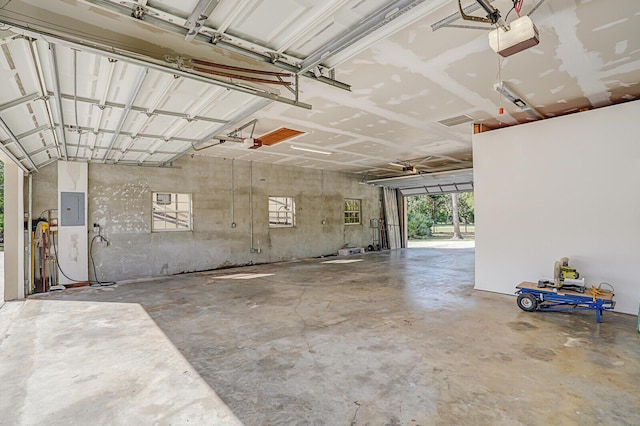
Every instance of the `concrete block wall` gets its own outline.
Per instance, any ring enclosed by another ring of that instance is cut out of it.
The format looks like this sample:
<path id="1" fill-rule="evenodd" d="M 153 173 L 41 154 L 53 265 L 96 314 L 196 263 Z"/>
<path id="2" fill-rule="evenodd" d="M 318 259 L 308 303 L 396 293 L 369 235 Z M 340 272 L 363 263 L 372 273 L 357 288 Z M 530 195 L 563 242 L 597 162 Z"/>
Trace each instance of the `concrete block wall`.
<path id="1" fill-rule="evenodd" d="M 89 240 L 93 237 L 91 224 L 98 223 L 111 245 L 94 243 L 93 255 L 100 280 L 124 280 L 160 276 L 254 263 L 267 263 L 309 257 L 334 254 L 344 246 L 365 247 L 373 242 L 369 220 L 380 216 L 380 189 L 359 183 L 359 176 L 345 173 L 203 156 L 183 157 L 174 164 L 180 168 L 150 168 L 89 164 L 88 210 Z M 175 232 L 151 232 L 152 192 L 192 193 L 193 231 Z M 287 196 L 295 199 L 296 226 L 292 228 L 268 228 L 268 196 Z M 50 166 L 41 171 L 48 179 L 34 179 L 34 214 L 51 207 L 46 204 L 56 198 L 49 195 L 53 172 Z M 361 199 L 362 225 L 343 225 L 343 204 L 345 198 Z M 253 223 L 253 246 L 259 253 L 251 252 L 251 228 Z M 253 222 L 251 219 L 250 198 L 253 198 Z"/>

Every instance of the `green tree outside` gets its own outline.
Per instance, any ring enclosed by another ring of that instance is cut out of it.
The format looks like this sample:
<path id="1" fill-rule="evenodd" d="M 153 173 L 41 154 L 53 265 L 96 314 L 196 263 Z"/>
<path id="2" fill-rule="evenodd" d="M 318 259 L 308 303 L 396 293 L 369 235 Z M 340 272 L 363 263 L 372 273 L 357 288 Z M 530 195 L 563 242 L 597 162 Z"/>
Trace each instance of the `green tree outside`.
<path id="1" fill-rule="evenodd" d="M 409 239 L 425 239 L 432 236 L 434 225 L 449 225 L 453 223 L 453 213 L 452 198 L 450 194 L 443 194 L 439 195 L 424 195 L 407 197 L 407 230 Z M 474 201 L 474 194 L 471 192 L 457 193 L 458 215 L 462 232 L 467 232 L 467 225 L 473 225 L 475 220 Z"/>
<path id="2" fill-rule="evenodd" d="M 431 227 L 433 226 L 432 211 L 432 205 L 430 197 L 426 196 L 417 196 L 407 198 L 407 227 L 408 237 L 412 239 L 421 239 L 431 237 Z"/>

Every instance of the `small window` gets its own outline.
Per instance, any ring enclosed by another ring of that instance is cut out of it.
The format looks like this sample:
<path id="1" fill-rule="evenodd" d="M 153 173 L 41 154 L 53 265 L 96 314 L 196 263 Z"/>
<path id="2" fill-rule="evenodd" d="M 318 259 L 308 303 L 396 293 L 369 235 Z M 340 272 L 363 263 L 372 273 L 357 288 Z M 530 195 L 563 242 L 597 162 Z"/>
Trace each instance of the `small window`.
<path id="1" fill-rule="evenodd" d="M 279 197 L 269 196 L 269 227 L 293 227 L 295 224 L 295 205 L 292 197 Z"/>
<path id="2" fill-rule="evenodd" d="M 344 223 L 349 225 L 352 224 L 361 224 L 361 200 L 357 199 L 345 199 L 344 208 Z"/>
<path id="3" fill-rule="evenodd" d="M 192 226 L 191 201 L 191 194 L 175 193 L 163 193 L 155 192 L 151 194 L 153 198 L 152 209 L 152 231 L 186 231 L 191 230 Z"/>

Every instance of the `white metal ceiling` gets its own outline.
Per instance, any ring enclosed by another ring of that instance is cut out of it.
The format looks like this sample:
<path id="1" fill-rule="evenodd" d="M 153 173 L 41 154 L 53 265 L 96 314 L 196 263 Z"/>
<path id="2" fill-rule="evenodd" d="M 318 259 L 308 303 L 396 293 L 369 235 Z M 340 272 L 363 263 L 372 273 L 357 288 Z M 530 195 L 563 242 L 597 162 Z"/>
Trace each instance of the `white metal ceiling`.
<path id="1" fill-rule="evenodd" d="M 498 75 L 546 118 L 640 98 L 640 2 L 593 2 L 524 0 L 523 12 L 530 13 L 540 32 L 540 45 L 502 61 L 501 68 L 487 43 L 485 31 L 444 28 L 432 32 L 431 25 L 445 21 L 460 24 L 455 0 L 328 0 L 323 2 L 305 0 L 14 0 L 0 3 L 0 69 L 6 89 L 0 90 L 0 147 L 18 159 L 27 171 L 60 158 L 123 164 L 164 165 L 195 146 L 210 146 L 210 136 L 226 134 L 255 118 L 257 136 L 284 126 L 305 132 L 294 140 L 255 150 L 229 143 L 202 150 L 199 154 L 366 174 L 370 178 L 401 174 L 401 170 L 390 163 L 420 164 L 420 172 L 430 172 L 471 167 L 471 125 L 445 126 L 441 123 L 464 114 L 490 128 L 526 122 L 529 118 L 506 100 L 503 104 L 493 86 Z M 299 86 L 277 86 L 200 73 L 192 65 L 195 58 L 233 66 L 290 73 Z M 504 13 L 512 6 L 511 0 L 496 0 L 492 3 Z M 291 145 L 316 151 L 292 150 Z"/>
<path id="2" fill-rule="evenodd" d="M 5 85 L 0 93 L 0 140 L 5 151 L 27 170 L 32 171 L 58 159 L 112 163 L 151 165 L 164 164 L 226 128 L 233 122 L 254 112 L 268 103 L 264 99 L 187 77 L 90 52 L 84 52 L 46 40 L 15 37 L 3 42 L 0 59 Z"/>
<path id="3" fill-rule="evenodd" d="M 232 81 L 222 84 L 193 72 L 194 67 L 185 74 L 181 56 L 173 57 L 176 70 L 151 65 L 155 62 L 134 61 L 135 55 L 125 56 L 85 45 L 76 36 L 32 30 L 26 26 L 10 27 L 20 35 L 3 38 L 0 62 L 9 87 L 0 94 L 0 142 L 3 150 L 27 171 L 33 171 L 58 159 L 119 164 L 164 165 L 195 147 L 200 146 L 274 100 L 305 106 L 298 101 L 298 84 L 291 87 L 296 99 L 287 101 L 276 89 L 257 90 L 251 83 L 240 85 Z M 210 41 L 242 55 L 283 66 L 289 70 L 346 88 L 318 67 L 329 53 L 337 53 L 425 0 L 401 0 L 391 3 L 381 0 L 336 0 L 328 2 L 289 0 L 266 2 L 259 0 L 195 0 L 178 2 L 166 0 L 119 1 L 115 0 L 85 0 L 108 10 L 148 21 L 168 31 L 184 32 L 186 42 L 198 37 L 209 37 Z"/>

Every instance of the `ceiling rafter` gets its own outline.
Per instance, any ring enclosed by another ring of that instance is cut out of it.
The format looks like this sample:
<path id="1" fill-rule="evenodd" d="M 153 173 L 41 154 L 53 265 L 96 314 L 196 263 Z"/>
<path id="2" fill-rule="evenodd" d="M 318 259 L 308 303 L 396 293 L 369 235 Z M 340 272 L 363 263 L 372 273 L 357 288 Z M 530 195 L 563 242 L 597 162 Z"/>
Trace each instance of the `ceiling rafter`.
<path id="1" fill-rule="evenodd" d="M 326 2 L 324 6 L 316 13 L 298 22 L 295 28 L 291 29 L 291 34 L 283 41 L 281 46 L 275 51 L 279 54 L 282 54 L 303 37 L 309 30 L 339 9 L 350 0 L 341 0 L 336 2 Z"/>
<path id="2" fill-rule="evenodd" d="M 43 131 L 48 130 L 52 130 L 52 127 L 47 124 L 43 125 L 41 125 L 32 129 L 15 136 L 19 140 L 20 140 Z M 6 141 L 2 141 L 0 142 L 6 145 L 13 142 L 10 140 L 4 140 Z"/>
<path id="3" fill-rule="evenodd" d="M 15 156 L 14 155 L 4 144 L 5 143 L 0 143 L 0 150 L 10 159 L 22 170 L 26 173 L 29 174 L 31 171 Z"/>
<path id="4" fill-rule="evenodd" d="M 106 85 L 101 98 L 97 104 L 95 103 L 91 104 L 97 106 L 99 110 L 92 132 L 90 133 L 91 137 L 91 142 L 89 143 L 90 159 L 94 157 L 94 148 L 97 141 L 98 134 L 102 121 L 103 115 L 107 105 L 106 104 L 108 95 L 110 91 L 117 60 L 112 58 L 106 58 L 109 62 L 109 69 L 106 81 Z M 75 101 L 83 102 L 79 97 L 75 96 Z M 102 57 L 98 56 L 98 60 L 101 61 Z"/>
<path id="5" fill-rule="evenodd" d="M 11 141 L 15 144 L 16 147 L 25 158 L 29 166 L 30 172 L 39 170 L 36 165 L 13 132 L 2 118 L 0 116 L 0 128 L 9 136 Z"/>
<path id="6" fill-rule="evenodd" d="M 148 68 L 143 68 L 139 73 L 138 77 L 133 89 L 122 113 L 119 121 L 116 127 L 116 130 L 112 138 L 108 148 L 102 160 L 103 164 L 106 162 L 112 150 L 133 105 L 133 104 L 141 89 L 149 70 Z"/>
<path id="7" fill-rule="evenodd" d="M 230 83 L 181 69 L 178 64 L 170 65 L 164 61 L 160 61 L 147 57 L 142 58 L 129 52 L 103 45 L 93 41 L 89 44 L 84 40 L 75 40 L 67 36 L 58 35 L 39 29 L 29 28 L 23 25 L 4 20 L 9 29 L 14 32 L 34 38 L 46 38 L 52 46 L 54 41 L 57 45 L 86 52 L 114 58 L 129 63 L 164 72 L 169 72 L 192 80 L 215 85 L 242 93 L 269 100 L 306 109 L 311 109 L 312 105 L 284 97 L 279 94 L 265 91 L 252 87 Z"/>
<path id="8" fill-rule="evenodd" d="M 117 163 L 124 155 L 127 152 L 138 137 L 138 133 L 144 129 L 147 125 L 151 119 L 161 102 L 166 96 L 166 95 L 174 86 L 178 80 L 180 76 L 173 75 L 170 81 L 169 81 L 158 95 L 150 107 L 148 107 L 144 113 L 146 114 L 146 117 L 140 126 L 134 131 L 130 132 L 130 140 L 124 149 L 121 150 L 120 157 L 115 162 Z M 186 118 L 186 114 L 182 114 L 180 118 Z"/>
<path id="9" fill-rule="evenodd" d="M 156 110 L 152 113 L 149 113 L 147 108 L 136 106 L 131 106 L 131 111 L 138 112 L 152 116 L 152 115 L 169 116 L 180 118 L 189 118 L 193 121 L 199 121 L 223 124 L 227 123 L 227 120 L 208 117 L 198 115 L 193 117 L 189 117 L 188 114 L 164 110 Z M 85 97 L 76 97 L 79 102 L 99 105 L 99 100 Z M 105 102 L 105 107 L 122 109 L 125 108 L 126 104 L 124 104 L 113 102 Z M 73 100 L 73 95 L 62 94 L 62 99 L 67 100 Z"/>
<path id="10" fill-rule="evenodd" d="M 52 130 L 52 133 L 58 158 L 62 157 L 60 142 L 57 132 L 54 128 L 54 122 L 51 105 L 49 103 L 49 99 L 50 97 L 45 83 L 44 73 L 37 46 L 37 41 L 33 39 L 30 39 L 28 44 L 32 63 L 36 71 L 40 93 L 41 97 L 44 101 L 48 124 Z"/>
<path id="11" fill-rule="evenodd" d="M 62 107 L 61 97 L 59 76 L 57 60 L 55 50 L 55 45 L 49 42 L 49 57 L 51 64 L 52 78 L 54 87 L 53 96 L 58 110 L 58 114 L 61 122 L 64 123 L 64 115 Z M 66 161 L 68 156 L 66 136 L 63 129 L 60 133 L 60 139 L 62 143 L 62 158 Z"/>
<path id="12" fill-rule="evenodd" d="M 330 41 L 303 60 L 300 66 L 299 73 L 304 73 L 319 65 L 330 57 L 340 52 L 352 44 L 368 35 L 375 30 L 388 23 L 404 12 L 412 8 L 426 0 L 398 0 L 389 4 L 364 20 L 358 25 L 352 28 L 347 32 L 336 39 Z"/>
<path id="13" fill-rule="evenodd" d="M 6 103 L 0 105 L 0 112 L 32 101 L 41 98 L 41 95 L 38 93 L 31 93 L 33 94 L 26 95 L 22 97 Z"/>
<path id="14" fill-rule="evenodd" d="M 45 145 L 35 150 L 30 152 L 30 155 L 33 157 L 43 152 L 45 152 L 53 148 L 55 148 L 55 146 L 49 145 Z M 56 157 L 52 157 L 49 155 L 50 158 L 58 159 Z M 40 169 L 41 168 L 44 166 L 40 165 Z"/>
<path id="15" fill-rule="evenodd" d="M 178 83 L 180 76 L 172 75 L 170 80 L 156 97 L 156 98 L 152 103 L 152 105 L 147 108 L 146 113 L 147 115 L 151 115 L 155 112 L 162 101 L 166 96 L 166 94 Z"/>
<path id="16" fill-rule="evenodd" d="M 83 149 L 88 149 L 88 144 L 78 144 L 70 143 L 69 147 L 74 148 Z M 143 154 L 148 153 L 148 150 L 143 149 L 139 148 L 134 149 L 129 150 L 130 153 Z M 173 151 L 165 151 L 159 150 L 155 153 L 169 155 L 176 153 Z M 72 159 L 79 160 L 86 160 L 86 157 L 80 156 L 76 157 L 71 157 Z M 116 160 L 111 160 L 106 163 L 111 164 L 116 164 L 120 161 Z M 125 153 L 118 151 L 119 154 L 124 155 Z"/>
<path id="17" fill-rule="evenodd" d="M 196 115 L 205 110 L 214 102 L 218 101 L 219 98 L 224 96 L 227 92 L 221 91 L 217 88 L 213 88 L 215 89 L 207 96 L 197 102 L 195 106 L 190 107 L 187 117 L 183 118 L 167 130 L 162 139 L 156 143 L 157 147 L 149 149 L 148 156 L 153 155 L 159 147 L 166 143 L 173 138 L 173 136 L 177 134 L 187 125 L 192 121 L 191 115 Z M 147 158 L 143 158 L 138 161 L 143 161 Z"/>
<path id="18" fill-rule="evenodd" d="M 131 132 L 120 131 L 119 135 L 122 136 L 131 137 L 135 136 L 139 138 L 158 139 L 162 139 L 164 136 L 160 134 L 140 133 L 135 134 Z M 197 142 L 201 139 L 179 137 L 171 138 L 176 141 L 189 142 Z M 98 135 L 112 135 L 116 133 L 116 130 L 108 129 L 101 129 Z M 85 126 L 81 126 L 76 129 L 85 132 L 91 132 L 93 128 Z M 96 147 L 96 149 L 107 149 L 107 147 Z M 60 126 L 57 123 L 56 126 Z"/>

